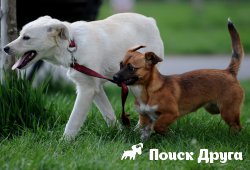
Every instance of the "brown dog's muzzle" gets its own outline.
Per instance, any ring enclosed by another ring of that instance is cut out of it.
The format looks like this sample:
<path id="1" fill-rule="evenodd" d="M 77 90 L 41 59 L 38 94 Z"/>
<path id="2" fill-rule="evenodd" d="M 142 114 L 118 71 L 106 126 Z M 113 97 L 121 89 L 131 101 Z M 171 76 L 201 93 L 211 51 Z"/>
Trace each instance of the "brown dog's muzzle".
<path id="1" fill-rule="evenodd" d="M 113 77 L 113 80 L 118 83 L 119 83 L 123 82 L 120 80 L 120 77 L 117 72 Z"/>
<path id="2" fill-rule="evenodd" d="M 127 85 L 132 85 L 136 83 L 138 81 L 139 77 L 134 73 L 133 73 L 130 71 L 126 69 L 122 69 L 114 75 L 113 78 L 114 81 L 120 84 L 120 83 L 124 82 Z"/>

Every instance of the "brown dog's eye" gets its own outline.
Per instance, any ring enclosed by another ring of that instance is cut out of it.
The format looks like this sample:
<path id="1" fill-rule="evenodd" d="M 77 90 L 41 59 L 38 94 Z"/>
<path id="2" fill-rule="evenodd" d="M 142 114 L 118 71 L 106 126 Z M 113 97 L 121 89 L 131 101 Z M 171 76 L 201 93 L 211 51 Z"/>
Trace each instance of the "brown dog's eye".
<path id="1" fill-rule="evenodd" d="M 133 72 L 134 70 L 135 72 L 135 68 L 130 64 L 127 65 L 127 66 L 129 70 Z"/>

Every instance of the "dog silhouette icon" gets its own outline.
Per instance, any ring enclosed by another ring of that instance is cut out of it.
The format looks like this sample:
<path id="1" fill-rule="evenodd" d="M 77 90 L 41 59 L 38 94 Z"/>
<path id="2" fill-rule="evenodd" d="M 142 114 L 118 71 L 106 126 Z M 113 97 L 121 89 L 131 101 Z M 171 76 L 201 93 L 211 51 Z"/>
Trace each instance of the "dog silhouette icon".
<path id="1" fill-rule="evenodd" d="M 142 153 L 143 143 L 138 143 L 140 144 L 133 145 L 131 148 L 133 149 L 131 150 L 124 151 L 123 156 L 122 154 L 121 160 L 127 159 L 129 157 L 130 160 L 135 160 L 136 154 L 141 155 Z"/>

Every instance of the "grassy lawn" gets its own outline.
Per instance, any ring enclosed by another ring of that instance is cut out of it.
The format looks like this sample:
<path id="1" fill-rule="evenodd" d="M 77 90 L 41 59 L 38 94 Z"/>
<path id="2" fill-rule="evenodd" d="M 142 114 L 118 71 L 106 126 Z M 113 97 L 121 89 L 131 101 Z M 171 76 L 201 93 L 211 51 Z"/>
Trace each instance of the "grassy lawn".
<path id="1" fill-rule="evenodd" d="M 196 8 L 189 3 L 188 2 L 176 3 L 164 1 L 154 1 L 142 2 L 140 1 L 136 3 L 134 11 L 149 16 L 154 17 L 156 20 L 161 33 L 161 35 L 165 45 L 165 54 L 193 54 L 198 53 L 202 54 L 207 53 L 207 54 L 218 53 L 230 53 L 230 39 L 227 30 L 227 18 L 230 17 L 239 31 L 246 53 L 250 53 L 250 41 L 248 37 L 250 24 L 248 16 L 249 16 L 249 10 L 250 2 L 244 1 L 226 1 L 222 2 L 214 1 L 213 2 L 205 1 L 201 7 L 202 8 Z M 99 18 L 101 19 L 106 17 L 112 15 L 112 9 L 108 3 L 104 3 L 101 9 Z"/>
<path id="2" fill-rule="evenodd" d="M 250 135 L 250 112 L 249 108 L 250 102 L 250 81 L 245 81 L 241 83 L 245 90 L 245 101 L 241 116 L 241 122 L 244 128 L 239 134 L 229 134 L 228 127 L 221 119 L 219 115 L 213 116 L 201 109 L 195 113 L 193 113 L 180 119 L 175 124 L 171 125 L 169 134 L 165 136 L 157 135 L 153 135 L 150 140 L 144 143 L 144 147 L 142 151 L 142 155 L 137 157 L 136 161 L 120 160 L 122 154 L 124 150 L 129 150 L 132 145 L 140 142 L 139 137 L 139 132 L 133 130 L 138 118 L 133 106 L 133 100 L 130 95 L 127 105 L 127 111 L 131 114 L 132 124 L 132 129 L 127 129 L 117 130 L 117 128 L 107 128 L 107 127 L 98 110 L 93 106 L 90 111 L 87 120 L 82 129 L 76 141 L 69 143 L 60 141 L 68 117 L 73 105 L 75 95 L 71 88 L 65 93 L 50 93 L 47 95 L 48 103 L 53 103 L 56 111 L 57 120 L 56 125 L 52 128 L 36 130 L 36 132 L 26 129 L 18 136 L 2 138 L 0 142 L 0 169 L 83 169 L 159 169 L 250 169 L 249 141 Z M 218 161 L 212 164 L 197 164 L 197 158 L 202 147 L 214 152 L 242 152 L 244 161 L 229 161 L 223 164 Z M 194 161 L 149 161 L 149 149 L 156 148 L 161 152 L 194 152 Z M 115 87 L 106 87 L 109 97 L 116 111 L 117 116 L 119 116 L 120 108 L 119 89 Z"/>

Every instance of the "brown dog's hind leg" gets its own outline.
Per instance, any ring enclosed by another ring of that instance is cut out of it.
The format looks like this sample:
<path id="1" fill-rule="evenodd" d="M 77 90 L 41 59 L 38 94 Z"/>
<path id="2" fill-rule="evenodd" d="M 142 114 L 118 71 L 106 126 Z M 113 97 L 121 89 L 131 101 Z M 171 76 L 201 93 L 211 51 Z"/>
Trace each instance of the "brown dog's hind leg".
<path id="1" fill-rule="evenodd" d="M 222 104 L 221 102 L 221 115 L 222 117 L 225 121 L 230 127 L 230 130 L 232 130 L 236 132 L 239 132 L 241 129 L 242 128 L 240 124 L 240 114 L 242 102 L 244 97 L 243 91 L 241 88 L 239 89 L 233 93 L 231 93 L 230 99 L 229 96 L 225 96 L 226 98 Z"/>
<path id="2" fill-rule="evenodd" d="M 161 114 L 155 122 L 154 126 L 154 130 L 158 133 L 161 134 L 165 134 L 167 130 L 167 127 L 172 123 L 178 118 L 178 114 L 172 113 L 165 113 Z"/>
<path id="3" fill-rule="evenodd" d="M 204 106 L 205 110 L 211 114 L 219 114 L 220 112 L 219 107 L 218 109 L 217 103 L 211 102 L 212 103 L 208 103 Z"/>
<path id="4" fill-rule="evenodd" d="M 231 131 L 232 129 L 235 132 L 239 132 L 241 129 L 242 128 L 240 124 L 240 113 L 239 111 L 227 109 L 228 110 L 222 110 L 221 115 L 222 117 L 229 126 Z"/>

